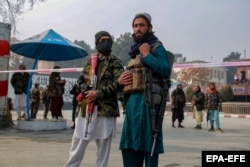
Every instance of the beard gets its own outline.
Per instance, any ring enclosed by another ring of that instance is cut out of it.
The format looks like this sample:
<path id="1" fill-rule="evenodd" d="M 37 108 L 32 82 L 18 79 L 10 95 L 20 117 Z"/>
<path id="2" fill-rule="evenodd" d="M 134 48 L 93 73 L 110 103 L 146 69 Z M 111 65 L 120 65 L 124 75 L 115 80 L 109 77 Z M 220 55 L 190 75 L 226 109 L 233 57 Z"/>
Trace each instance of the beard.
<path id="1" fill-rule="evenodd" d="M 149 35 L 153 33 L 148 31 L 144 33 L 140 33 L 140 36 L 136 36 L 135 32 L 133 35 L 132 33 L 132 35 L 134 42 L 138 43 L 142 43 L 146 41 Z"/>

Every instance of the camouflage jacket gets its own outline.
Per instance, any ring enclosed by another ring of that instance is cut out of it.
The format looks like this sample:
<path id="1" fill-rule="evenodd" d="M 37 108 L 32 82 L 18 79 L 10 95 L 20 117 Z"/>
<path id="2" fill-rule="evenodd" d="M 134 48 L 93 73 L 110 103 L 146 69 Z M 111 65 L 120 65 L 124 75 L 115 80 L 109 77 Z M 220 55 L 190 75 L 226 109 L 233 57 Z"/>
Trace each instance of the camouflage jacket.
<path id="1" fill-rule="evenodd" d="M 222 111 L 222 97 L 219 91 L 215 92 L 217 93 L 207 93 L 205 97 L 205 108 L 209 110 L 215 110 Z"/>
<path id="2" fill-rule="evenodd" d="M 202 111 L 204 109 L 205 95 L 204 96 L 203 92 L 200 91 L 195 94 L 193 94 L 191 102 L 193 106 L 196 106 L 197 111 Z"/>
<path id="3" fill-rule="evenodd" d="M 97 94 L 97 99 L 95 103 L 97 105 L 98 111 L 98 116 L 114 117 L 118 117 L 119 115 L 119 110 L 117 98 L 118 87 L 119 87 L 118 83 L 118 79 L 124 70 L 120 60 L 114 56 L 110 55 L 100 63 L 100 59 L 96 70 L 97 80 L 97 84 L 96 88 Z M 90 69 L 90 59 L 89 59 L 83 68 L 82 75 L 84 78 L 88 78 Z M 79 84 L 79 79 L 78 81 L 78 86 Z"/>
<path id="4" fill-rule="evenodd" d="M 31 102 L 40 102 L 40 90 L 37 88 L 33 88 L 31 91 L 30 95 L 31 99 Z"/>
<path id="5" fill-rule="evenodd" d="M 52 72 L 49 78 L 49 86 L 50 90 L 48 91 L 51 91 L 51 96 L 54 97 L 59 97 L 63 95 L 64 93 L 64 84 L 59 83 L 57 82 L 61 80 L 60 74 L 56 72 Z"/>
<path id="6" fill-rule="evenodd" d="M 26 72 L 22 73 L 17 72 L 19 73 L 14 73 L 11 79 L 11 85 L 12 85 L 14 89 L 14 93 L 16 94 L 20 94 L 24 93 L 27 94 L 27 90 L 30 74 Z"/>
<path id="7" fill-rule="evenodd" d="M 45 88 L 42 92 L 42 96 L 41 100 L 42 98 L 42 103 L 45 104 L 49 104 L 50 103 L 50 99 L 49 95 L 48 88 Z"/>

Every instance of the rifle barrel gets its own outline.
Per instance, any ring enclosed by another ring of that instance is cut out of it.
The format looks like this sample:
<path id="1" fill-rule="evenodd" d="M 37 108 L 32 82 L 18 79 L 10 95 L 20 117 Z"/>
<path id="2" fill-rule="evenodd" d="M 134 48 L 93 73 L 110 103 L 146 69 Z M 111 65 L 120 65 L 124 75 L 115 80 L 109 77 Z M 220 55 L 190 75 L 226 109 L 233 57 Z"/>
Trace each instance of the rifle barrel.
<path id="1" fill-rule="evenodd" d="M 150 156 L 153 157 L 156 143 L 156 141 L 158 137 L 158 133 L 155 133 L 154 138 L 154 139 L 152 147 Z"/>

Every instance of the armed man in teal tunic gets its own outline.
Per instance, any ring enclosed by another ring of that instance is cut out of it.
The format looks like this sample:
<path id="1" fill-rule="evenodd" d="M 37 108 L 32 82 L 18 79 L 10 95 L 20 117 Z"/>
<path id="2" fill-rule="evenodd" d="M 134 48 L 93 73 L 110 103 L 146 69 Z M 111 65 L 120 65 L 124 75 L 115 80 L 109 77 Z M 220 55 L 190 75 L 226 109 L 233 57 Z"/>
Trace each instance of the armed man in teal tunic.
<path id="1" fill-rule="evenodd" d="M 120 85 L 124 85 L 125 97 L 125 118 L 122 131 L 120 143 L 120 147 L 122 154 L 124 167 L 143 167 L 144 161 L 146 167 L 157 167 L 158 165 L 159 154 L 164 152 L 162 134 L 162 128 L 160 128 L 153 155 L 151 153 L 154 139 L 153 134 L 154 136 L 152 119 L 154 119 L 151 112 L 151 104 L 147 92 L 147 80 L 151 80 L 156 87 L 161 88 L 163 78 L 169 78 L 171 71 L 171 67 L 167 52 L 161 43 L 155 35 L 152 30 L 151 17 L 148 13 L 140 13 L 135 16 L 132 23 L 134 43 L 131 47 L 129 54 L 131 58 L 130 62 L 128 63 L 127 70 L 119 77 L 118 82 Z M 155 110 L 154 116 L 156 121 L 159 111 L 161 95 L 153 92 L 153 99 L 154 103 L 153 107 Z M 147 78 L 147 74 L 150 69 L 152 73 L 152 78 Z M 156 43 L 160 43 L 155 49 Z M 140 79 L 136 76 L 141 76 Z"/>

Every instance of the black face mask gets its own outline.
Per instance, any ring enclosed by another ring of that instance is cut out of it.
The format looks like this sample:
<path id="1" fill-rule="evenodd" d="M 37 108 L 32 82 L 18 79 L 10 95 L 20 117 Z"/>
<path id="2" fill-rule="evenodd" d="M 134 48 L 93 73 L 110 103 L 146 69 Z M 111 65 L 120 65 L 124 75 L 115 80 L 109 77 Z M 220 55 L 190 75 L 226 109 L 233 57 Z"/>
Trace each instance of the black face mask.
<path id="1" fill-rule="evenodd" d="M 96 47 L 96 48 L 98 51 L 99 52 L 105 55 L 106 56 L 110 55 L 112 46 L 112 41 L 110 40 L 106 40 L 99 42 Z"/>

